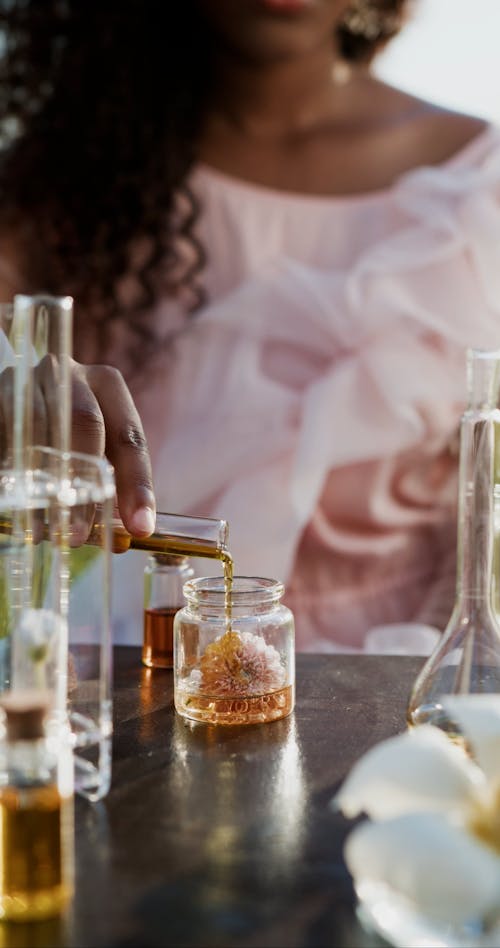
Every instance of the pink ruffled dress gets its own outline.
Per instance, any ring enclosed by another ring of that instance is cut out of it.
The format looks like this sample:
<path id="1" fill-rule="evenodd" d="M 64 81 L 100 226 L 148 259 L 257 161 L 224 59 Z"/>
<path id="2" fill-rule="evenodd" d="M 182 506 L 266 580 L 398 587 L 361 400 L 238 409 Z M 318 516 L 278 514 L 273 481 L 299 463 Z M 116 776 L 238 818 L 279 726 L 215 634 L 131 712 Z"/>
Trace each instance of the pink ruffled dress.
<path id="1" fill-rule="evenodd" d="M 158 508 L 227 518 L 236 573 L 284 579 L 287 604 L 295 611 L 298 650 L 362 650 L 368 630 L 381 623 L 417 621 L 443 628 L 452 606 L 455 580 L 457 435 L 465 390 L 466 347 L 500 347 L 500 131 L 491 126 L 447 163 L 407 173 L 387 190 L 355 196 L 319 197 L 284 193 L 243 183 L 201 165 L 190 182 L 204 208 L 197 232 L 209 255 L 204 281 L 211 302 L 173 339 L 163 376 L 140 405 L 153 448 Z"/>

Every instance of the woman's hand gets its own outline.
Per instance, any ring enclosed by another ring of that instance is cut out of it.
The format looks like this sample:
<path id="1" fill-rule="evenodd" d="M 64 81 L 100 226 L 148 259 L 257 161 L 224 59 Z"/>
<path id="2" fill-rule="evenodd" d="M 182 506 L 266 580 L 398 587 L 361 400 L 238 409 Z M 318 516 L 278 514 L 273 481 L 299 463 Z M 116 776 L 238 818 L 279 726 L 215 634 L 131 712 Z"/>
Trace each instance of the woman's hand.
<path id="1" fill-rule="evenodd" d="M 114 468 L 119 511 L 126 529 L 136 537 L 147 536 L 153 531 L 155 523 L 155 506 L 150 459 L 141 421 L 128 388 L 118 369 L 103 365 L 86 366 L 71 360 L 72 396 L 71 445 L 72 450 L 107 458 Z M 31 440 L 35 445 L 61 446 L 62 411 L 59 372 L 53 356 L 45 355 L 34 368 L 32 393 L 33 403 Z M 3 464 L 12 454 L 14 439 L 14 408 L 16 393 L 15 372 L 12 361 L 0 371 L 0 458 Z"/>
<path id="2" fill-rule="evenodd" d="M 118 508 L 125 527 L 134 537 L 147 536 L 153 531 L 155 523 L 155 505 L 150 458 L 141 421 L 129 390 L 121 374 L 117 369 L 103 365 L 82 365 L 72 361 L 72 384 L 73 413 L 72 424 L 72 450 L 100 456 L 105 455 L 115 469 Z"/>

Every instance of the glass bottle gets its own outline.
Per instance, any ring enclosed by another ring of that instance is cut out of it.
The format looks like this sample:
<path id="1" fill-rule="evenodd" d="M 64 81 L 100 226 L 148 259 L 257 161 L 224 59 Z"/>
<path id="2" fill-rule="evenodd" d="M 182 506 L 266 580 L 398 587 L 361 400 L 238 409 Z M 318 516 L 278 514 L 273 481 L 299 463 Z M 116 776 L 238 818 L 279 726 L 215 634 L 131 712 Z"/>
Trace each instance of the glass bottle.
<path id="1" fill-rule="evenodd" d="M 143 550 L 152 554 L 169 554 L 181 556 L 206 557 L 218 559 L 222 561 L 231 560 L 227 546 L 228 532 L 228 525 L 225 520 L 160 512 L 156 513 L 155 529 L 149 537 L 135 538 L 127 531 L 118 515 L 114 516 L 111 521 L 111 548 L 113 553 L 123 553 L 131 549 Z M 93 524 L 86 541 L 89 544 L 99 544 L 103 525 L 101 521 L 99 505 L 97 506 Z"/>
<path id="2" fill-rule="evenodd" d="M 228 576 L 192 579 L 183 586 L 187 604 L 176 614 L 174 622 L 174 699 L 177 712 L 186 718 L 207 723 L 233 725 L 261 723 L 285 717 L 293 711 L 295 678 L 294 661 L 294 620 L 292 612 L 281 602 L 284 591 L 283 583 L 270 579 L 237 576 L 233 578 Z"/>
<path id="3" fill-rule="evenodd" d="M 187 557 L 156 553 L 149 557 L 144 572 L 144 633 L 142 655 L 142 663 L 149 667 L 173 668 L 173 626 L 175 614 L 183 605 L 185 601 L 183 591 L 183 585 L 195 575 Z"/>
<path id="4" fill-rule="evenodd" d="M 79 529 L 82 538 L 79 542 L 100 547 L 103 543 L 103 538 L 109 526 L 111 533 L 111 552 L 121 554 L 133 549 L 154 553 L 213 558 L 228 564 L 233 562 L 227 546 L 228 534 L 228 523 L 224 520 L 160 512 L 156 514 L 155 528 L 151 536 L 139 538 L 130 534 L 117 514 L 111 517 L 105 515 L 102 505 L 98 503 L 88 508 L 93 510 L 87 517 L 82 513 Z M 0 513 L 0 540 L 2 535 L 10 536 L 13 532 L 14 525 L 12 517 L 4 516 Z M 72 536 L 71 545 L 75 547 L 79 545 Z M 85 535 L 83 531 L 85 523 L 88 531 Z M 46 539 L 46 534 L 42 534 L 41 539 Z M 45 449 L 33 449 L 40 452 Z"/>
<path id="5" fill-rule="evenodd" d="M 456 601 L 448 624 L 441 639 L 416 679 L 408 706 L 408 722 L 410 726 L 425 723 L 433 724 L 460 741 L 459 728 L 443 709 L 442 698 L 447 695 L 482 693 L 500 693 L 500 629 L 493 606 L 493 560 L 495 529 L 494 507 L 495 489 L 495 444 L 500 418 L 498 403 L 500 372 L 500 351 L 469 350 L 468 355 L 467 375 L 468 385 L 468 406 L 461 420 L 459 479 Z"/>
<path id="6" fill-rule="evenodd" d="M 46 736 L 44 721 L 49 704 L 41 692 L 10 691 L 2 696 L 1 704 L 5 714 L 6 739 L 1 750 L 4 760 L 5 783 L 0 787 L 0 918 L 11 921 L 32 921 L 59 915 L 64 911 L 73 894 L 73 764 L 70 743 L 59 737 L 50 739 Z"/>

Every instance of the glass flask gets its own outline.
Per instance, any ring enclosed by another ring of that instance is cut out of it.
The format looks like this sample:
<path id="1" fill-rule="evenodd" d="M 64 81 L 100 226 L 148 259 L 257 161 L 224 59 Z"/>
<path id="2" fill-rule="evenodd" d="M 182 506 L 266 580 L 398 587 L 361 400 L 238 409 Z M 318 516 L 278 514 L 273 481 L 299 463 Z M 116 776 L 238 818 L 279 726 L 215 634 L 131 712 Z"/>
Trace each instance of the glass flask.
<path id="1" fill-rule="evenodd" d="M 173 668 L 173 626 L 175 614 L 185 603 L 183 585 L 194 576 L 194 570 L 186 557 L 157 553 L 149 557 L 144 572 L 144 629 L 142 655 L 142 663 L 149 667 Z"/>
<path id="2" fill-rule="evenodd" d="M 4 675 L 0 688 L 47 690 L 51 695 L 53 707 L 49 718 L 55 727 L 70 728 L 74 748 L 75 790 L 92 801 L 103 797 L 110 786 L 112 718 L 112 657 L 110 615 L 110 522 L 115 492 L 113 469 L 104 459 L 82 454 L 61 452 L 51 448 L 32 448 L 27 456 L 30 466 L 22 471 L 0 471 L 0 633 L 10 641 L 9 660 L 4 663 Z M 102 517 L 100 544 L 89 547 L 85 543 L 97 503 Z M 105 510 L 109 512 L 107 530 Z"/>
<path id="3" fill-rule="evenodd" d="M 434 724 L 460 742 L 460 729 L 445 712 L 441 702 L 444 695 L 500 693 L 500 629 L 493 605 L 494 584 L 493 561 L 495 530 L 494 504 L 495 496 L 495 446 L 500 417 L 498 402 L 500 375 L 500 351 L 469 350 L 467 368 L 468 406 L 461 420 L 458 513 L 456 599 L 452 613 L 443 635 L 415 681 L 408 708 L 408 722 L 410 726 L 426 723 Z"/>
<path id="4" fill-rule="evenodd" d="M 1 750 L 4 777 L 0 791 L 0 919 L 27 922 L 60 915 L 71 900 L 74 882 L 73 771 L 70 742 L 47 738 L 44 719 L 48 709 L 47 695 L 38 691 L 13 691 L 3 695 L 1 703 L 5 716 L 5 738 Z"/>
<path id="5" fill-rule="evenodd" d="M 176 615 L 174 622 L 174 699 L 177 712 L 186 718 L 212 724 L 236 725 L 268 722 L 285 717 L 293 711 L 295 682 L 294 649 L 294 621 L 292 612 L 280 602 L 285 588 L 280 582 L 270 579 L 238 576 L 226 577 L 197 578 L 186 583 L 183 590 L 187 603 Z"/>

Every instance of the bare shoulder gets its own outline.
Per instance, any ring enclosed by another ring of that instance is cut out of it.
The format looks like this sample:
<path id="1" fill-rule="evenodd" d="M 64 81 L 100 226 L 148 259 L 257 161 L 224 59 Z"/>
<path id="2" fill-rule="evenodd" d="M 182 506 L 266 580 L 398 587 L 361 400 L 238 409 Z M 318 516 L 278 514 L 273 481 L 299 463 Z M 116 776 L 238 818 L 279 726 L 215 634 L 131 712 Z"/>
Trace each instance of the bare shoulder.
<path id="1" fill-rule="evenodd" d="M 377 83 L 381 99 L 385 100 L 386 117 L 406 143 L 406 147 L 411 151 L 414 164 L 437 164 L 448 161 L 488 130 L 489 123 L 483 118 L 445 108 L 382 83 Z"/>
<path id="2" fill-rule="evenodd" d="M 489 127 L 489 123 L 484 119 L 467 114 L 452 111 L 425 103 L 420 119 L 416 124 L 416 142 L 419 146 L 419 158 L 422 163 L 436 164 L 449 160 L 459 153 L 483 134 Z"/>

